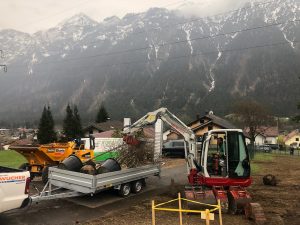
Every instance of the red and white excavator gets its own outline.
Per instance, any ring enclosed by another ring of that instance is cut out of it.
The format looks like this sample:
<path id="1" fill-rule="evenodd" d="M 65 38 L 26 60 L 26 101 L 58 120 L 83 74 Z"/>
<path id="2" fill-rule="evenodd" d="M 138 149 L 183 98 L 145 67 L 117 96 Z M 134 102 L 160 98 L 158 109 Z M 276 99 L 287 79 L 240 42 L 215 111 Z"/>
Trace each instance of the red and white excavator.
<path id="1" fill-rule="evenodd" d="M 225 129 L 211 130 L 204 134 L 202 138 L 202 144 L 201 149 L 197 149 L 197 138 L 192 130 L 165 108 L 161 108 L 155 111 L 150 112 L 131 125 L 125 126 L 123 133 L 124 135 L 124 141 L 128 144 L 138 144 L 139 142 L 135 137 L 135 133 L 146 126 L 155 125 L 154 161 L 158 161 L 161 155 L 163 131 L 163 122 L 181 134 L 185 141 L 185 155 L 187 167 L 189 185 L 186 186 L 185 191 L 186 198 L 189 199 L 207 203 L 214 204 L 220 199 L 223 210 L 235 214 L 241 212 L 245 212 L 246 216 L 255 220 L 257 224 L 263 224 L 265 220 L 264 214 L 261 207 L 258 203 L 251 203 L 251 198 L 250 194 L 245 188 L 251 185 L 252 181 L 250 174 L 250 162 L 244 136 L 242 130 L 238 129 Z"/>

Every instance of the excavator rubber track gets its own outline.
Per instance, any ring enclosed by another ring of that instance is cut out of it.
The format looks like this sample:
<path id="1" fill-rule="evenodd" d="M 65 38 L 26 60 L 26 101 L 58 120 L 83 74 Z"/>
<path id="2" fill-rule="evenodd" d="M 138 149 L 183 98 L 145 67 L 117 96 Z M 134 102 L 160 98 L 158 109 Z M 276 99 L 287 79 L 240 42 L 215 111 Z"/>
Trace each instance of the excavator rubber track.
<path id="1" fill-rule="evenodd" d="M 245 207 L 245 215 L 247 219 L 251 219 L 254 220 L 257 225 L 264 225 L 266 221 L 265 215 L 261 206 L 259 203 L 248 203 Z"/>

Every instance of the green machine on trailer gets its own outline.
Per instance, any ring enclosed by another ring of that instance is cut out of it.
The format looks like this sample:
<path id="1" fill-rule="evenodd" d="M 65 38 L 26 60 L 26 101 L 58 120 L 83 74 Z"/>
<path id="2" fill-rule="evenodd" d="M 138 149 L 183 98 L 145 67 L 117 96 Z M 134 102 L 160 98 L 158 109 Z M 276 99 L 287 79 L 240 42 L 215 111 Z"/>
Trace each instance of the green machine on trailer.
<path id="1" fill-rule="evenodd" d="M 118 156 L 118 152 L 116 151 L 109 151 L 123 144 L 123 139 L 121 138 L 95 138 L 94 141 L 94 157 L 95 157 L 97 161 L 104 161 L 109 158 L 117 158 Z M 83 138 L 80 140 L 85 141 L 85 147 L 91 147 L 89 146 L 90 142 L 88 140 L 88 138 Z"/>

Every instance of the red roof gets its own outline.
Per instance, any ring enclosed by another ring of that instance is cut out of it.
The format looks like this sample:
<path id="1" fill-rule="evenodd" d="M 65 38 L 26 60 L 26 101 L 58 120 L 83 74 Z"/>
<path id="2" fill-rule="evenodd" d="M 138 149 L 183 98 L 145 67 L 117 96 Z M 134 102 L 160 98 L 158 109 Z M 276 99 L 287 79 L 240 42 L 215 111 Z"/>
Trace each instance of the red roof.
<path id="1" fill-rule="evenodd" d="M 257 129 L 257 134 L 259 134 L 265 137 L 277 137 L 279 135 L 278 128 L 276 127 L 270 127 L 262 126 Z M 247 128 L 244 130 L 244 134 L 250 135 L 249 134 L 249 128 Z"/>
<path id="2" fill-rule="evenodd" d="M 112 136 L 115 131 L 114 130 L 111 130 L 107 131 L 99 133 L 94 134 L 92 135 L 96 138 L 112 138 Z"/>
<path id="3" fill-rule="evenodd" d="M 278 128 L 279 127 L 262 127 L 260 128 L 262 133 L 263 133 L 265 137 L 277 137 L 279 135 Z"/>
<path id="4" fill-rule="evenodd" d="M 299 130 L 297 129 L 295 130 L 294 130 L 287 135 L 284 139 L 284 143 L 285 142 L 290 139 L 296 135 L 300 134 L 299 133 Z"/>
<path id="5" fill-rule="evenodd" d="M 33 141 L 32 139 L 22 139 L 18 140 L 12 143 L 11 145 L 30 145 L 34 142 Z"/>

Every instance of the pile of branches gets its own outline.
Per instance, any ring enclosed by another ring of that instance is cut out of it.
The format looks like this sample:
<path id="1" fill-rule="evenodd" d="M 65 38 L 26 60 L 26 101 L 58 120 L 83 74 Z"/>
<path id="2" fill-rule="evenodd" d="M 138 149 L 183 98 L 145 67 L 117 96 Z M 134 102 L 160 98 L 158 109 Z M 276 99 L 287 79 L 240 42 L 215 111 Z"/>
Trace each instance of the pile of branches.
<path id="1" fill-rule="evenodd" d="M 126 167 L 128 168 L 132 168 L 145 165 L 148 164 L 153 163 L 154 153 L 154 142 L 146 141 L 142 141 L 137 145 L 129 145 L 121 147 L 118 151 L 118 155 L 117 160 L 121 165 Z"/>

